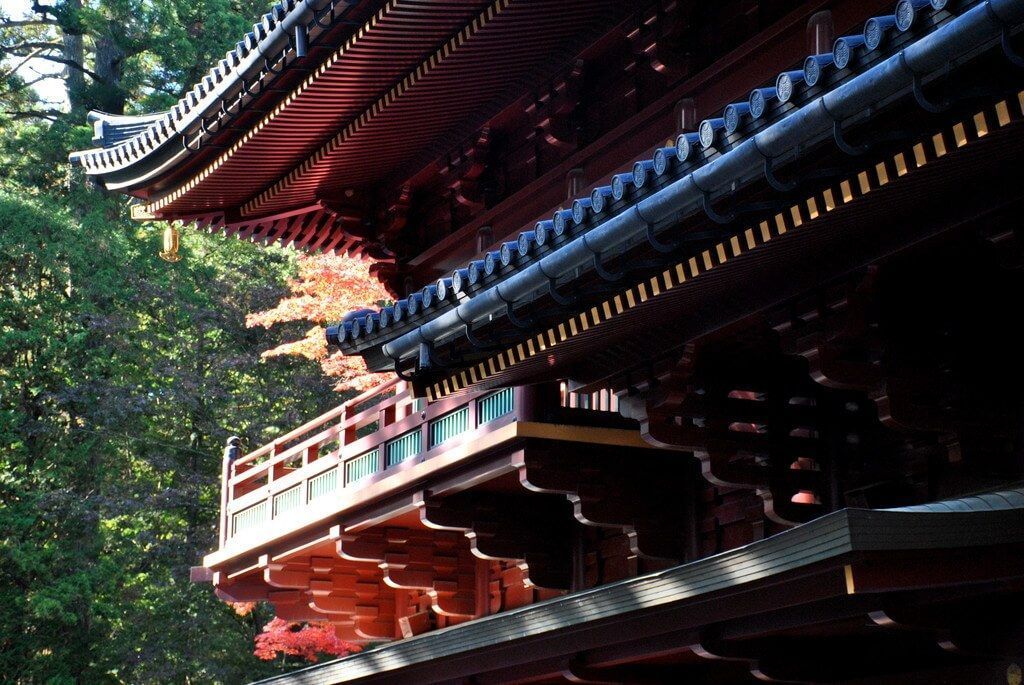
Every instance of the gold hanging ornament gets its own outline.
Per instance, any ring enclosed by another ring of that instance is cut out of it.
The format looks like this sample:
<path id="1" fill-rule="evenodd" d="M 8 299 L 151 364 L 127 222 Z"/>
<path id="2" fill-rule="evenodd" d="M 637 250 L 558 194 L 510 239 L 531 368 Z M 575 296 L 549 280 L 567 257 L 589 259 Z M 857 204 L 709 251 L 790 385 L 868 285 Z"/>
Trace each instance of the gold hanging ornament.
<path id="1" fill-rule="evenodd" d="M 159 254 L 160 258 L 168 262 L 172 263 L 180 261 L 181 257 L 178 251 L 180 238 L 178 227 L 173 224 L 168 224 L 163 233 L 163 250 Z"/>

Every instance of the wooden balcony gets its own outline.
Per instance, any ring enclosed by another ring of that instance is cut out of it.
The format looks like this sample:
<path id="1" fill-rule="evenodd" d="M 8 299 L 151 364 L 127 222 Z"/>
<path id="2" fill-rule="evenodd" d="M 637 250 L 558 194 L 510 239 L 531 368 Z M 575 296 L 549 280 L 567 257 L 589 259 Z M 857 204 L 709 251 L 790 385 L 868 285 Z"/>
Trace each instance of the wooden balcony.
<path id="1" fill-rule="evenodd" d="M 393 382 L 354 399 L 249 454 L 225 456 L 221 546 L 204 560 L 220 598 L 230 601 L 270 601 L 280 617 L 292 620 L 329 620 L 346 640 L 398 639 L 571 592 L 665 568 L 696 557 L 700 532 L 695 513 L 699 467 L 689 454 L 652 447 L 641 438 L 637 423 L 619 415 L 616 398 L 606 391 L 582 396 L 557 383 L 462 395 L 428 405 L 411 398 L 403 382 Z"/>
<path id="2" fill-rule="evenodd" d="M 285 533 L 326 511 L 339 511 L 354 504 L 366 502 L 410 481 L 411 477 L 466 458 L 480 451 L 522 436 L 545 434 L 530 424 L 538 419 L 532 388 L 510 388 L 458 397 L 428 406 L 421 400 L 413 400 L 403 382 L 395 380 L 352 399 L 267 444 L 234 460 L 224 459 L 220 548 L 207 562 L 214 563 Z M 578 416 L 583 412 L 616 412 L 618 400 L 608 392 L 583 395 L 566 391 L 562 386 L 559 398 L 563 411 L 554 419 L 593 423 Z M 583 425 L 579 438 L 611 438 L 595 435 Z M 429 468 L 416 468 L 428 461 Z"/>
<path id="3" fill-rule="evenodd" d="M 204 559 L 221 598 L 236 601 L 269 600 L 284 619 L 329 618 L 348 639 L 392 638 L 521 605 L 583 584 L 583 557 L 577 554 L 579 571 L 573 581 L 571 529 L 581 524 L 615 528 L 612 542 L 599 543 L 629 558 L 648 525 L 626 511 L 601 501 L 600 488 L 617 495 L 622 483 L 594 481 L 601 478 L 623 480 L 622 469 L 634 470 L 638 454 L 664 455 L 643 442 L 636 424 L 618 415 L 616 398 L 606 391 L 585 395 L 566 391 L 564 384 L 514 388 L 455 397 L 429 405 L 411 398 L 404 383 L 394 381 L 353 399 L 268 444 L 238 457 L 229 448 L 224 461 L 220 548 Z M 633 489 L 621 501 L 640 502 L 638 480 L 633 477 Z"/>

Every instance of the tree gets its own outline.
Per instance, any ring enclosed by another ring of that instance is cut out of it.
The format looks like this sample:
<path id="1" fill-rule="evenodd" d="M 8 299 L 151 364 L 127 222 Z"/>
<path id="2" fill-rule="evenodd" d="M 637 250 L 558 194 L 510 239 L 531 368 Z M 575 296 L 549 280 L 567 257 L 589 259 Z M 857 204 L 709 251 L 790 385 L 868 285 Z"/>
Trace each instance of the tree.
<path id="1" fill-rule="evenodd" d="M 155 256 L 157 228 L 132 226 L 116 213 L 120 206 L 91 197 L 90 210 L 79 210 L 85 198 L 72 194 L 62 202 L 23 189 L 0 192 L 0 290 L 0 530 L 0 669 L 24 682 L 236 682 L 269 672 L 250 653 L 259 624 L 254 617 L 242 620 L 215 599 L 209 587 L 189 584 L 188 568 L 216 546 L 220 449 L 227 436 L 238 433 L 257 445 L 326 408 L 333 400 L 317 369 L 297 359 L 274 365 L 260 364 L 259 352 L 270 344 L 266 331 L 244 327 L 244 312 L 267 306 L 281 297 L 292 260 L 282 251 L 265 252 L 238 241 L 188 234 L 183 243 L 184 260 L 170 267 Z"/>
<path id="2" fill-rule="evenodd" d="M 189 583 L 189 568 L 217 545 L 221 448 L 228 435 L 241 435 L 249 446 L 261 444 L 337 402 L 316 364 L 295 357 L 262 364 L 259 352 L 273 345 L 267 329 L 245 327 L 245 313 L 270 308 L 287 293 L 286 282 L 297 275 L 292 254 L 189 231 L 182 238 L 183 261 L 171 266 L 157 258 L 161 226 L 130 222 L 122 199 L 107 197 L 75 181 L 66 161 L 68 151 L 91 145 L 85 109 L 144 111 L 167 106 L 242 34 L 264 0 L 67 0 L 35 7 L 29 18 L 0 14 L 0 300 L 0 674 L 0 680 L 21 683 L 237 683 L 280 672 L 282 665 L 258 660 L 252 652 L 255 637 L 271 617 L 263 606 L 242 617 L 216 599 L 209 586 Z M 58 77 L 70 96 L 70 112 L 42 101 L 33 91 L 30 54 L 67 67 Z"/>
<path id="3" fill-rule="evenodd" d="M 7 65 L 0 69 L 0 92 L 8 95 L 25 90 L 27 84 L 48 79 L 62 79 L 72 111 L 94 109 L 122 115 L 129 107 L 145 111 L 168 107 L 205 74 L 205 69 L 222 57 L 232 42 L 243 36 L 268 3 L 261 0 L 202 0 L 196 3 L 179 0 L 58 0 L 51 5 L 32 0 L 29 13 L 24 18 L 0 11 L 0 57 Z M 49 104 L 20 102 L 21 107 L 5 110 L 9 116 L 59 121 L 63 113 Z M 38 61 L 62 66 L 63 72 L 36 74 L 31 70 Z"/>
<path id="4" fill-rule="evenodd" d="M 322 655 L 343 656 L 360 651 L 361 647 L 338 638 L 332 625 L 326 621 L 305 623 L 290 622 L 279 618 L 275 618 L 263 627 L 263 632 L 256 637 L 254 654 L 261 659 L 269 661 L 279 657 L 295 657 L 310 662 L 317 662 Z"/>
<path id="5" fill-rule="evenodd" d="M 263 353 L 265 358 L 291 355 L 319 361 L 326 375 L 338 379 L 335 390 L 365 390 L 386 381 L 387 375 L 370 373 L 361 358 L 344 356 L 341 352 L 328 353 L 323 324 L 340 321 L 345 314 L 375 304 L 382 307 L 390 298 L 383 286 L 370 273 L 371 262 L 329 254 L 299 256 L 298 261 L 298 276 L 289 283 L 291 294 L 271 309 L 251 314 L 245 319 L 248 326 L 269 328 L 281 323 L 304 322 L 316 324 L 311 328 L 306 329 L 302 338 L 281 344 Z"/>

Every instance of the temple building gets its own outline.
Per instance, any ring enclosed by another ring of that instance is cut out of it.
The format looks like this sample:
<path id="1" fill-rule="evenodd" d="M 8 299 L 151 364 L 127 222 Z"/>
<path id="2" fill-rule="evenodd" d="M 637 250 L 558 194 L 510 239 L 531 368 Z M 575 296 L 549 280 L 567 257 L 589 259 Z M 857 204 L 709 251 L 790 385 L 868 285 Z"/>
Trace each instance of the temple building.
<path id="1" fill-rule="evenodd" d="M 1024 184 L 1024 0 L 637 0 L 282 0 L 170 111 L 135 118 L 93 113 L 96 147 L 71 156 L 100 186 L 133 197 L 133 215 L 270 244 L 367 258 L 394 301 L 351 314 L 327 329 L 328 342 L 394 379 L 263 446 L 229 445 L 224 456 L 220 545 L 204 559 L 204 574 L 224 601 L 269 601 L 282 619 L 331 621 L 340 637 L 367 645 L 365 652 L 274 679 L 274 683 L 1020 683 L 1024 654 L 1024 357 L 1014 304 L 1024 296 Z"/>

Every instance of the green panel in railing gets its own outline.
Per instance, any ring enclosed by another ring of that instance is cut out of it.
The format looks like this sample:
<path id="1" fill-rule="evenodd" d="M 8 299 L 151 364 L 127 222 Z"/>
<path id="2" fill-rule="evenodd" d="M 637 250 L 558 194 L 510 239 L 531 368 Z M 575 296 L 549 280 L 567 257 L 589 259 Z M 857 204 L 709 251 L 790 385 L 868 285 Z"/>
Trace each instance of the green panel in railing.
<path id="1" fill-rule="evenodd" d="M 335 493 L 338 487 L 338 468 L 333 468 L 311 478 L 308 482 L 308 491 L 307 500 L 311 501 L 325 495 L 329 495 Z"/>
<path id="2" fill-rule="evenodd" d="M 421 431 L 417 429 L 386 443 L 386 462 L 385 467 L 388 468 L 404 461 L 416 455 L 420 452 L 421 444 Z"/>
<path id="3" fill-rule="evenodd" d="M 302 491 L 300 485 L 296 485 L 274 496 L 273 501 L 273 517 L 276 518 L 281 515 L 298 508 L 302 503 Z"/>
<path id="4" fill-rule="evenodd" d="M 514 408 L 514 392 L 513 388 L 505 388 L 481 398 L 477 401 L 478 413 L 477 421 L 478 425 L 491 421 L 512 412 Z"/>
<path id="5" fill-rule="evenodd" d="M 346 486 L 365 477 L 377 472 L 379 465 L 379 451 L 375 449 L 362 455 L 353 458 L 346 461 L 344 465 L 345 481 Z"/>
<path id="6" fill-rule="evenodd" d="M 232 518 L 232 536 L 265 524 L 267 520 L 268 501 L 265 500 L 234 514 Z"/>
<path id="7" fill-rule="evenodd" d="M 463 407 L 432 421 L 429 426 L 429 447 L 432 448 L 444 442 L 465 432 L 468 427 L 468 407 Z"/>

